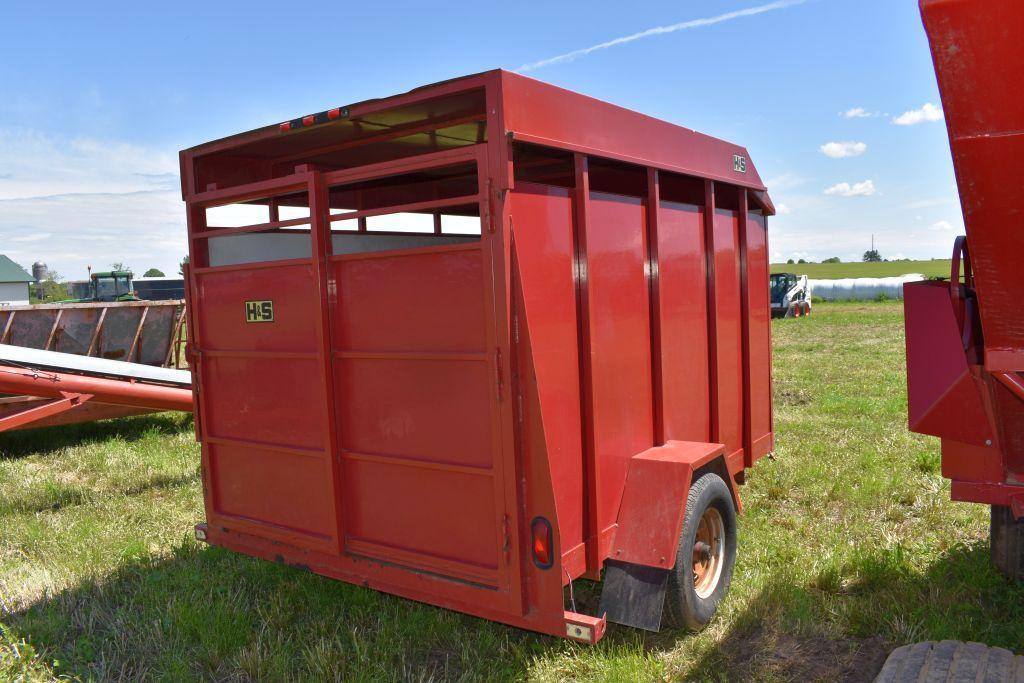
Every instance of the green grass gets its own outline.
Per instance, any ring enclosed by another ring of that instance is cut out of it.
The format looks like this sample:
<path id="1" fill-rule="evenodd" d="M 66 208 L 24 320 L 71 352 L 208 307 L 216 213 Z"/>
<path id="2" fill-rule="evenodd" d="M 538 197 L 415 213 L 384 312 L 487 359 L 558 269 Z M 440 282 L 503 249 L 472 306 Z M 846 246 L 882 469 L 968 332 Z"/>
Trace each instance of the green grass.
<path id="1" fill-rule="evenodd" d="M 986 508 L 950 502 L 948 484 L 939 475 L 938 441 L 906 431 L 902 324 L 899 304 L 818 304 L 813 317 L 774 322 L 777 459 L 764 459 L 749 473 L 740 525 L 740 555 L 730 594 L 710 628 L 697 637 L 674 631 L 651 634 L 615 626 L 594 648 L 521 631 L 195 543 L 190 526 L 203 517 L 197 451 L 188 417 L 149 416 L 0 438 L 0 680 L 23 679 L 414 680 L 484 679 L 585 680 L 870 680 L 891 647 L 926 638 L 970 639 L 1020 650 L 1024 647 L 1024 590 L 1008 585 L 988 563 Z M 596 603 L 595 587 L 579 582 L 576 601 Z"/>
<path id="2" fill-rule="evenodd" d="M 789 272 L 808 276 L 813 279 L 834 279 L 868 277 L 889 277 L 915 273 L 928 277 L 950 277 L 950 259 L 936 259 L 924 261 L 896 261 L 873 263 L 844 263 L 774 264 L 770 267 L 772 273 Z"/>

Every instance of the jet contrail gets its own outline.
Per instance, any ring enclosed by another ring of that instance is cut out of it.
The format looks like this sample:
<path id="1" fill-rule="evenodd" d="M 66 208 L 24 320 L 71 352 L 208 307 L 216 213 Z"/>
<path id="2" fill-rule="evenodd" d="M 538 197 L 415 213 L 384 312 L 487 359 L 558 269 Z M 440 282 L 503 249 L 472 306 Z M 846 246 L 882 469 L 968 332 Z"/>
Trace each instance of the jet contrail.
<path id="1" fill-rule="evenodd" d="M 516 71 L 521 72 L 530 71 L 554 64 L 573 60 L 578 57 L 587 55 L 593 52 L 632 42 L 646 37 L 717 24 L 743 17 L 752 16 L 796 5 L 803 4 L 809 0 L 780 0 L 766 4 L 710 17 L 695 19 L 670 25 L 656 27 L 588 47 L 576 50 L 553 57 L 521 66 Z"/>

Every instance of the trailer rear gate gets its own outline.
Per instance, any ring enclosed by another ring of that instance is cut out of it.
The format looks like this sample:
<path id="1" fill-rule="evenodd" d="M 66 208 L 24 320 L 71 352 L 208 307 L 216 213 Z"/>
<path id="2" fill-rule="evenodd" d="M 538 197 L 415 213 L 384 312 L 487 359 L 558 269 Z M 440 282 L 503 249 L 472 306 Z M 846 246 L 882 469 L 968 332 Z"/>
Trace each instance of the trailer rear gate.
<path id="1" fill-rule="evenodd" d="M 724 456 L 716 467 L 732 485 L 755 460 L 772 448 L 765 217 L 772 207 L 743 149 L 506 72 L 490 72 L 248 133 L 182 152 L 183 188 L 188 210 L 192 268 L 188 274 L 192 366 L 198 399 L 197 435 L 202 440 L 208 540 L 244 552 L 307 566 L 320 573 L 532 629 L 594 642 L 603 632 L 604 620 L 563 611 L 562 585 L 581 576 L 596 577 L 615 546 L 622 548 L 620 506 L 635 456 L 665 444 L 725 445 L 695 460 L 676 463 L 689 475 L 718 451 Z M 530 548 L 537 518 L 551 525 L 555 556 L 547 568 Z M 681 501 L 669 500 L 662 537 L 677 543 Z"/>

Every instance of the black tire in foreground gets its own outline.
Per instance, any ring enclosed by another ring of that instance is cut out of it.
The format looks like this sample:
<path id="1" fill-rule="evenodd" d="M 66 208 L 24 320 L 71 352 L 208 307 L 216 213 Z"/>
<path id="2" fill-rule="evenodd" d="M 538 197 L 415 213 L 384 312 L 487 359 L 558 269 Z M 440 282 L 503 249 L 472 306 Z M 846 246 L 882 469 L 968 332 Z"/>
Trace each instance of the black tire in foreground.
<path id="1" fill-rule="evenodd" d="M 990 523 L 990 549 L 992 561 L 1000 571 L 1010 579 L 1016 581 L 1024 581 L 1024 519 L 1015 520 L 1009 507 L 992 505 Z"/>
<path id="2" fill-rule="evenodd" d="M 724 480 L 715 473 L 705 473 L 690 486 L 675 564 L 669 573 L 663 619 L 669 626 L 697 631 L 703 629 L 711 620 L 719 604 L 728 591 L 736 556 L 736 514 L 731 494 Z"/>

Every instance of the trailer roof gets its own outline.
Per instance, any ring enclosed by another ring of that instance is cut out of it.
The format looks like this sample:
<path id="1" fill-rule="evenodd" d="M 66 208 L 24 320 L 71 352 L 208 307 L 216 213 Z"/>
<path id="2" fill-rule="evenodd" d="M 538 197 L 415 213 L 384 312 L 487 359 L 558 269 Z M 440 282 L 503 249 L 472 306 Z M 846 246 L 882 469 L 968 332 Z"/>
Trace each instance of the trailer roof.
<path id="1" fill-rule="evenodd" d="M 768 214 L 775 212 L 761 179 L 744 147 L 606 102 L 504 70 L 494 70 L 419 87 L 399 95 L 359 102 L 205 143 L 182 151 L 183 172 L 188 160 L 223 156 L 272 161 L 281 157 L 298 158 L 297 150 L 314 151 L 323 146 L 354 148 L 362 136 L 386 139 L 393 148 L 409 148 L 420 135 L 419 145 L 440 148 L 477 142 L 487 113 L 485 89 L 500 90 L 502 132 L 511 139 L 733 184 L 751 189 Z M 428 136 L 429 124 L 443 126 Z M 409 132 L 401 141 L 398 134 Z"/>

